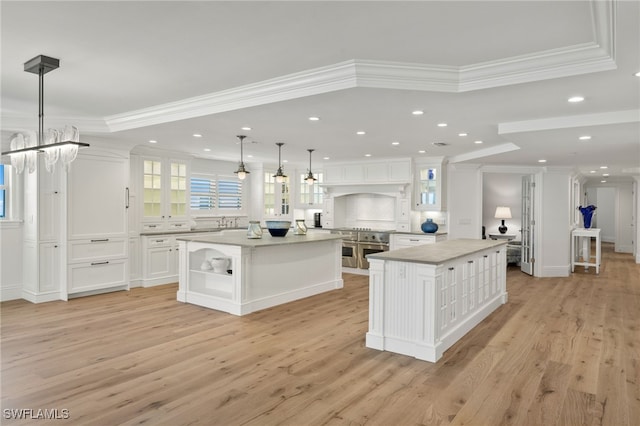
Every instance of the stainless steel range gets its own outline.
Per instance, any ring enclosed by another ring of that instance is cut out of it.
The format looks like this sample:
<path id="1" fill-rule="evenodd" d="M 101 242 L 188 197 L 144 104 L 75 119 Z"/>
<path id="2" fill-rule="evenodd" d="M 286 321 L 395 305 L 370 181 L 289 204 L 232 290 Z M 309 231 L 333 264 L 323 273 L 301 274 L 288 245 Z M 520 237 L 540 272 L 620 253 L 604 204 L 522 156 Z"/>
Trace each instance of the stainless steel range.
<path id="1" fill-rule="evenodd" d="M 341 235 L 343 239 L 342 254 L 342 266 L 354 268 L 365 269 L 369 269 L 369 263 L 366 258 L 366 255 L 390 250 L 389 249 L 389 239 L 390 231 L 373 230 L 368 228 L 345 228 L 331 230 L 331 233 Z"/>

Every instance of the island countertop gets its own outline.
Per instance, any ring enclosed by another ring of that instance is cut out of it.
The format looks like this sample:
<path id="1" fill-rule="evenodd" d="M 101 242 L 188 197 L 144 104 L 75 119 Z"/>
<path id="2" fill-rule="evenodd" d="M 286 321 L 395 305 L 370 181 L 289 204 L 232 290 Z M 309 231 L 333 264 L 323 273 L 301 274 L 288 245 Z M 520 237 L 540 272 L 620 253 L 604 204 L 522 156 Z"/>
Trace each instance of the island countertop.
<path id="1" fill-rule="evenodd" d="M 457 239 L 456 239 L 439 242 L 438 243 L 406 248 L 367 255 L 367 259 L 375 259 L 399 261 L 414 263 L 421 263 L 437 265 L 489 248 L 496 247 L 507 244 L 506 240 Z"/>
<path id="2" fill-rule="evenodd" d="M 282 245 L 306 243 L 335 240 L 341 240 L 341 235 L 320 233 L 308 233 L 305 235 L 296 235 L 290 232 L 284 237 L 273 237 L 266 230 L 261 239 L 248 239 L 245 232 L 237 231 L 235 232 L 223 232 L 205 236 L 191 236 L 178 237 L 177 240 L 181 241 L 240 246 L 253 248 Z"/>

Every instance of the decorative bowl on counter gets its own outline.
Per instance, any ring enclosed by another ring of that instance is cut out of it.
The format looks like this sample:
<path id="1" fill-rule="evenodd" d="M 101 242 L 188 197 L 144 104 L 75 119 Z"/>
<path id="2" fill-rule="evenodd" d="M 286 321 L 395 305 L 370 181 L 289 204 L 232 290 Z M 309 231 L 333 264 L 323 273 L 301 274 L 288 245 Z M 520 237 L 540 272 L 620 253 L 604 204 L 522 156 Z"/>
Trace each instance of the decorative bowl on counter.
<path id="1" fill-rule="evenodd" d="M 229 265 L 229 261 L 230 259 L 226 257 L 213 257 L 215 258 L 211 258 L 209 262 L 214 272 L 219 273 L 225 273 L 227 270 Z"/>
<path id="2" fill-rule="evenodd" d="M 291 221 L 279 220 L 267 220 L 265 222 L 269 232 L 272 236 L 277 237 L 284 237 L 287 233 L 291 225 Z"/>

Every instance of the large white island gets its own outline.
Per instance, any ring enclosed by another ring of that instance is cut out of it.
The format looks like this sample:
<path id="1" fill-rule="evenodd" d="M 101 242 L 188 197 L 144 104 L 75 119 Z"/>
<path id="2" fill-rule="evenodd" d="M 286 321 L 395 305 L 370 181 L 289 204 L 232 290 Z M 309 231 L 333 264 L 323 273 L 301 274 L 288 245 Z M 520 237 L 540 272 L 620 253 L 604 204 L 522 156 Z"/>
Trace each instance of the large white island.
<path id="1" fill-rule="evenodd" d="M 458 239 L 420 246 L 367 255 L 370 266 L 369 330 L 366 336 L 366 347 L 399 353 L 435 363 L 447 349 L 507 300 L 506 283 L 506 240 L 486 240 Z"/>
<path id="2" fill-rule="evenodd" d="M 178 238 L 180 254 L 179 259 L 179 287 L 176 300 L 226 312 L 236 315 L 244 315 L 252 312 L 342 287 L 341 265 L 342 243 L 341 236 L 332 234 L 312 233 L 305 235 L 294 235 L 290 233 L 284 237 L 273 237 L 266 233 L 261 239 L 248 239 L 244 230 L 204 236 Z M 228 259 L 228 266 L 222 271 L 209 270 L 206 261 L 216 258 Z"/>

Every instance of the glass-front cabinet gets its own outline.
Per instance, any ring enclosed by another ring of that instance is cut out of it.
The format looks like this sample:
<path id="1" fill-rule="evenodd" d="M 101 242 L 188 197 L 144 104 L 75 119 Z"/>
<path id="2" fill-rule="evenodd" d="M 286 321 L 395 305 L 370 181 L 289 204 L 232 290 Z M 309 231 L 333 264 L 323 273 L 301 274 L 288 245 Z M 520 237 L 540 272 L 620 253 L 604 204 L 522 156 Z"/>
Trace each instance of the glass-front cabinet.
<path id="1" fill-rule="evenodd" d="M 445 188 L 443 171 L 444 161 L 440 158 L 432 158 L 434 159 L 416 161 L 415 173 L 414 192 L 414 202 L 416 210 L 440 211 L 445 209 L 445 196 L 446 192 Z"/>
<path id="2" fill-rule="evenodd" d="M 266 218 L 272 217 L 276 217 L 285 219 L 290 217 L 291 210 L 290 201 L 290 184 L 289 177 L 284 178 L 283 182 L 277 182 L 271 172 L 264 172 L 264 206 L 263 213 Z"/>
<path id="3" fill-rule="evenodd" d="M 163 158 L 141 158 L 142 168 L 142 215 L 143 231 L 188 229 L 188 164 L 186 160 L 179 160 Z"/>

